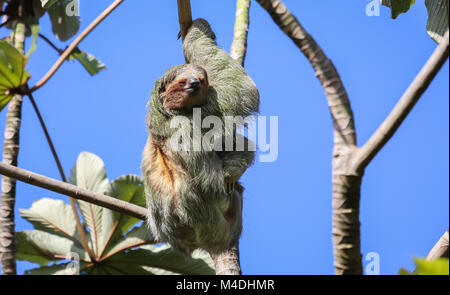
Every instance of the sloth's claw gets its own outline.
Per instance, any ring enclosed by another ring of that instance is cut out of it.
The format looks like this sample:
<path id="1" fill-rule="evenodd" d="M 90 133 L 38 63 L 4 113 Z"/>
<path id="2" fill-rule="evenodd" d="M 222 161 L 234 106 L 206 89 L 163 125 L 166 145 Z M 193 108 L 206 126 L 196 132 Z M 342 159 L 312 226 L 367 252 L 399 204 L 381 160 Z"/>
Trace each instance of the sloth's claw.
<path id="1" fill-rule="evenodd" d="M 226 193 L 231 193 L 235 190 L 236 186 L 237 180 L 235 180 L 231 178 L 225 178 L 225 189 Z"/>

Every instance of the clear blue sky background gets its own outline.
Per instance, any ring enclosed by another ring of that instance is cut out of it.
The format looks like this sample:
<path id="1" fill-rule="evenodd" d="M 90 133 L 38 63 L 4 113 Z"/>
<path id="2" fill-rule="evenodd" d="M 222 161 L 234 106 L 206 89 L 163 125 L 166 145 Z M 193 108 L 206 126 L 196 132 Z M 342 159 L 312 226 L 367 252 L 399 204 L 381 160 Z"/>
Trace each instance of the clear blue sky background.
<path id="1" fill-rule="evenodd" d="M 279 157 L 275 163 L 257 163 L 247 171 L 242 180 L 246 187 L 244 206 L 244 229 L 241 241 L 242 266 L 244 274 L 333 274 L 331 223 L 331 175 L 332 123 L 323 91 L 308 61 L 256 2 L 252 1 L 251 18 L 246 69 L 258 86 L 261 94 L 261 114 L 279 116 Z M 91 78 L 77 62 L 66 62 L 50 82 L 34 95 L 47 123 L 67 175 L 82 150 L 94 153 L 104 159 L 110 180 L 127 173 L 140 174 L 141 153 L 147 137 L 145 122 L 146 106 L 154 81 L 170 67 L 185 62 L 177 35 L 179 30 L 176 0 L 166 1 L 126 1 L 82 43 L 81 48 L 94 54 L 108 66 L 108 70 Z M 394 137 L 368 167 L 363 181 L 360 219 L 363 257 L 373 251 L 380 254 L 381 274 L 396 274 L 400 267 L 413 268 L 412 256 L 425 256 L 449 225 L 449 69 L 447 63 Z M 417 1 L 410 12 L 392 20 L 388 9 L 383 7 L 379 17 L 368 17 L 365 13 L 366 1 L 305 1 L 285 0 L 286 4 L 334 62 L 344 82 L 354 110 L 359 144 L 364 143 L 388 114 L 436 46 L 425 31 L 427 13 L 423 1 Z M 58 179 L 59 175 L 41 129 L 29 101 L 24 101 L 19 166 Z M 220 45 L 228 51 L 232 41 L 235 10 L 235 0 L 218 1 L 192 0 L 193 17 L 207 18 L 215 31 Z M 32 229 L 31 225 L 19 217 L 18 208 L 29 208 L 34 200 L 44 197 L 67 198 L 18 182 L 16 216 L 17 230 Z M 32 74 L 31 85 L 42 77 L 57 58 L 57 54 L 40 39 L 37 50 L 32 56 L 27 67 Z M 83 29 L 112 1 L 103 0 L 88 1 L 83 0 L 80 5 Z M 53 40 L 47 16 L 44 16 L 41 31 Z M 18 265 L 19 274 L 33 265 L 21 261 Z M 0 130 L 4 130 L 5 109 L 0 117 Z M 2 28 L 2 37 L 9 32 Z M 55 41 L 61 48 L 66 45 Z"/>

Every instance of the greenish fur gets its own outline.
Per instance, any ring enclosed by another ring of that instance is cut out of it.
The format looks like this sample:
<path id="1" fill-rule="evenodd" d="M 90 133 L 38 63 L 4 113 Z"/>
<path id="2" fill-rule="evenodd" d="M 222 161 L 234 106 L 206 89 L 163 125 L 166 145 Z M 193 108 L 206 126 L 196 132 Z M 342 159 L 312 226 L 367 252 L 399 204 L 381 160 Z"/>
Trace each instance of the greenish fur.
<path id="1" fill-rule="evenodd" d="M 224 120 L 224 116 L 239 116 L 246 117 L 257 113 L 259 106 L 259 94 L 255 84 L 242 67 L 223 50 L 217 46 L 214 33 L 205 19 L 198 19 L 193 22 L 183 43 L 184 52 L 189 64 L 171 67 L 155 84 L 150 102 L 151 108 L 147 116 L 147 121 L 150 137 L 159 138 L 159 145 L 165 154 L 175 162 L 181 163 L 186 175 L 177 191 L 179 197 L 177 205 L 173 203 L 174 195 L 162 195 L 155 185 L 146 177 L 152 170 L 150 158 L 144 152 L 142 168 L 146 184 L 147 205 L 149 210 L 148 223 L 154 237 L 161 242 L 166 242 L 187 254 L 197 248 L 202 248 L 211 252 L 219 252 L 227 248 L 238 240 L 242 229 L 242 198 L 243 188 L 238 182 L 232 194 L 225 191 L 225 181 L 232 179 L 237 180 L 254 161 L 254 151 L 232 151 L 228 152 L 204 151 L 182 151 L 176 152 L 170 149 L 168 139 L 177 129 L 170 129 L 170 120 L 175 115 L 165 110 L 161 102 L 160 89 L 175 79 L 180 72 L 191 66 L 198 66 L 206 70 L 209 83 L 206 104 L 201 107 L 203 118 L 209 115 L 216 115 Z M 224 215 L 232 206 L 234 219 L 229 224 Z M 192 113 L 185 115 L 193 125 Z M 191 135 L 191 125 L 184 132 Z M 244 138 L 246 148 L 248 139 Z M 202 129 L 203 134 L 209 131 Z"/>

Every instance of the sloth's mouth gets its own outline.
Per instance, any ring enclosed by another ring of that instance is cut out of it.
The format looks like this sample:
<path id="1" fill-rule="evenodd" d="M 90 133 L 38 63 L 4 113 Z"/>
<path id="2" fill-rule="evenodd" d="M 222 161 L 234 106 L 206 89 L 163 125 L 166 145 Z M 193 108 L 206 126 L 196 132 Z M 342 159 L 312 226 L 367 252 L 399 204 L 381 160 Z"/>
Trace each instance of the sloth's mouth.
<path id="1" fill-rule="evenodd" d="M 189 87 L 187 87 L 183 89 L 184 91 L 185 92 L 189 94 L 194 94 L 198 92 L 200 88 L 199 87 L 191 86 Z"/>

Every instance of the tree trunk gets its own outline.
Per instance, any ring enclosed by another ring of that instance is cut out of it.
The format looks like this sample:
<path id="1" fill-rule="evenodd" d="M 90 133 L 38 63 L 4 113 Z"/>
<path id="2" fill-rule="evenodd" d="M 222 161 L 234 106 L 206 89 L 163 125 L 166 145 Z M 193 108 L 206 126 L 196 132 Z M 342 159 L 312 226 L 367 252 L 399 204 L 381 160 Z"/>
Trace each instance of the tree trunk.
<path id="1" fill-rule="evenodd" d="M 0 249 L 3 274 L 12 275 L 16 274 L 15 239 L 15 228 L 14 215 L 16 188 L 16 179 L 2 176 L 1 193 L 0 226 Z M 19 136 L 21 123 L 22 103 L 23 99 L 22 95 L 15 95 L 9 103 L 6 121 L 4 137 L 3 158 L 3 162 L 17 166 L 19 147 Z M 25 27 L 24 23 L 18 22 L 13 32 L 12 39 L 13 44 L 22 54 L 24 53 Z"/>
<path id="2" fill-rule="evenodd" d="M 333 215 L 333 222 L 332 226 L 334 257 L 336 270 L 336 274 L 362 274 L 362 265 L 360 249 L 360 237 L 359 206 L 361 181 L 363 172 L 353 170 L 353 159 L 357 149 L 356 134 L 353 114 L 348 96 L 341 79 L 333 63 L 326 55 L 314 39 L 304 28 L 297 19 L 280 0 L 256 0 L 268 13 L 280 28 L 296 45 L 310 62 L 324 90 L 333 122 L 334 134 L 334 146 L 332 164 L 333 193 L 332 197 Z"/>

